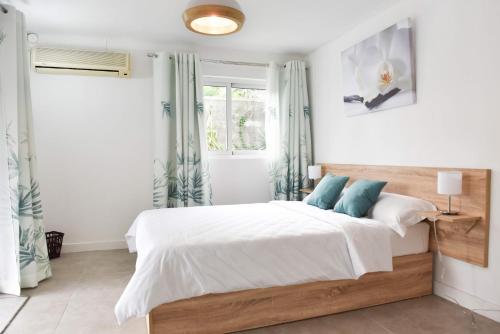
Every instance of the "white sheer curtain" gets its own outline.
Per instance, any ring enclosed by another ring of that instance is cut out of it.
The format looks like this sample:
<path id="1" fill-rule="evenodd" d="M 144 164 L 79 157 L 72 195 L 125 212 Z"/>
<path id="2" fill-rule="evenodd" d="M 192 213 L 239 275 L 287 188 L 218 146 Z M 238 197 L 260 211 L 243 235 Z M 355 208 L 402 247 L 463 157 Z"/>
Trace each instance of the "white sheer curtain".
<path id="1" fill-rule="evenodd" d="M 48 258 L 39 185 L 37 177 L 36 158 L 32 120 L 29 75 L 29 59 L 26 43 L 26 34 L 23 14 L 8 6 L 8 14 L 1 13 L 0 34 L 3 38 L 0 47 L 0 160 L 0 275 L 0 293 L 20 294 L 20 288 L 37 286 L 39 281 L 51 276 L 51 270 Z"/>
<path id="2" fill-rule="evenodd" d="M 268 93 L 266 104 L 266 130 L 265 128 L 266 136 L 266 149 L 269 161 L 273 162 L 279 159 L 280 139 L 280 121 L 279 114 L 280 98 L 279 94 L 280 88 L 280 76 L 281 66 L 273 62 L 271 62 L 268 69 L 267 84 L 266 88 Z"/>
<path id="3" fill-rule="evenodd" d="M 11 95 L 15 85 L 7 85 L 7 78 L 15 75 L 15 53 L 11 51 L 16 49 L 16 39 L 11 36 L 15 36 L 16 26 L 16 15 L 10 9 L 8 14 L 0 13 L 0 109 L 0 292 L 11 294 L 20 294 L 19 278 L 20 274 L 16 260 L 16 255 L 17 249 L 15 240 L 16 237 L 12 220 L 8 163 L 8 150 L 6 138 L 7 123 L 6 114 L 6 110 L 15 103 L 15 95 Z M 10 98 L 6 99 L 8 93 Z"/>
<path id="4" fill-rule="evenodd" d="M 277 200 L 302 200 L 302 193 L 298 190 L 309 186 L 309 180 L 307 176 L 307 167 L 312 160 L 310 110 L 308 97 L 305 62 L 301 61 L 288 61 L 283 68 L 271 63 L 268 72 L 268 98 L 266 112 L 266 147 L 269 153 L 271 181 L 271 190 L 273 198 Z"/>

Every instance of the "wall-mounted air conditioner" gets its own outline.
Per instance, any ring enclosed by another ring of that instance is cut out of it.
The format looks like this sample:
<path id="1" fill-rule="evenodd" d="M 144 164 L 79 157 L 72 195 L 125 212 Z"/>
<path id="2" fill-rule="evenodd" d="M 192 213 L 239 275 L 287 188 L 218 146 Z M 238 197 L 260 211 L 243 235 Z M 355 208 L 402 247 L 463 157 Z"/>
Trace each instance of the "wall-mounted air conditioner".
<path id="1" fill-rule="evenodd" d="M 122 77 L 126 78 L 130 76 L 130 58 L 128 53 L 110 52 L 77 50 L 71 49 L 43 48 L 33 48 L 31 52 L 31 58 L 32 66 L 35 71 L 40 73 L 61 74 L 87 75 L 106 76 Z"/>

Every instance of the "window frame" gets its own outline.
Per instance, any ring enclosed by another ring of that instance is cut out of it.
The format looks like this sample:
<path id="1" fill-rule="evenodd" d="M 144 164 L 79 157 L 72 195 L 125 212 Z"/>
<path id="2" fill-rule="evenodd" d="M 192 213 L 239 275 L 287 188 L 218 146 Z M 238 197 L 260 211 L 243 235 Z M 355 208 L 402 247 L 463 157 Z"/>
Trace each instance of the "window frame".
<path id="1" fill-rule="evenodd" d="M 263 150 L 233 150 L 232 136 L 233 132 L 232 119 L 232 93 L 231 88 L 250 89 L 256 89 L 267 90 L 266 80 L 262 79 L 251 79 L 227 77 L 220 77 L 204 76 L 202 80 L 202 86 L 226 87 L 226 119 L 227 141 L 227 149 L 223 151 L 208 151 L 209 156 L 231 157 L 246 156 L 244 157 L 257 156 L 261 157 L 266 155 L 267 149 Z"/>

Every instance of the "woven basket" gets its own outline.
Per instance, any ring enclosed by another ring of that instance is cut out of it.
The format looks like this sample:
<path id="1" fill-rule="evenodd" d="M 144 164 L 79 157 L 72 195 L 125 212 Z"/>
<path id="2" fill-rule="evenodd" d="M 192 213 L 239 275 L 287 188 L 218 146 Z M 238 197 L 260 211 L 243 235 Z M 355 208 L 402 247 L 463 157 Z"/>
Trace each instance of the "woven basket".
<path id="1" fill-rule="evenodd" d="M 50 231 L 52 232 L 46 232 L 46 239 L 49 258 L 50 259 L 52 259 L 60 257 L 60 253 L 61 251 L 64 234 L 65 233 L 54 231 Z"/>

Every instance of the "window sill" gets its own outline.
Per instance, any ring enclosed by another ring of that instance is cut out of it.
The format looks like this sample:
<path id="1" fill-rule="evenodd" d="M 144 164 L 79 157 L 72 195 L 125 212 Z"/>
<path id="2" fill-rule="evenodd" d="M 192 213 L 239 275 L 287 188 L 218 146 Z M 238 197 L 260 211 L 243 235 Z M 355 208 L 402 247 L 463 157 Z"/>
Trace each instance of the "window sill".
<path id="1" fill-rule="evenodd" d="M 235 155 L 227 154 L 215 154 L 217 153 L 211 154 L 209 152 L 208 159 L 215 160 L 267 160 L 268 157 L 267 154 L 250 153 L 246 154 L 233 154 Z"/>

